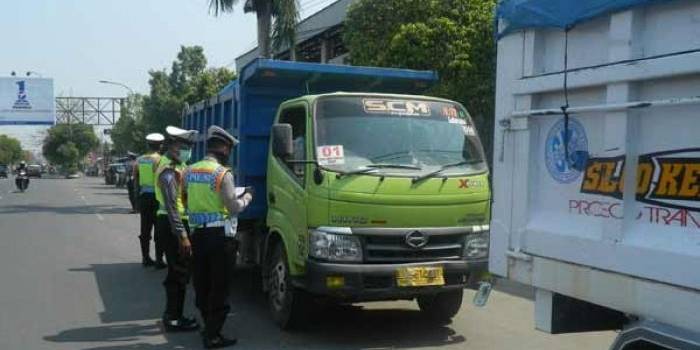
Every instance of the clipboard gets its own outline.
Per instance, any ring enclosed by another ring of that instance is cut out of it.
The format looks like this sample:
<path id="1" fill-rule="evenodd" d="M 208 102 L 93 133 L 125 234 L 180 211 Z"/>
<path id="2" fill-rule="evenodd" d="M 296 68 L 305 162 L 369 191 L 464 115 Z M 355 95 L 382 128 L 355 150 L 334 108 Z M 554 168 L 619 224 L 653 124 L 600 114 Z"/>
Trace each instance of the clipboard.
<path id="1" fill-rule="evenodd" d="M 252 197 L 254 194 L 254 190 L 252 186 L 249 186 L 245 187 L 236 187 L 235 190 L 235 195 L 237 199 L 240 199 L 245 193 L 249 193 Z"/>

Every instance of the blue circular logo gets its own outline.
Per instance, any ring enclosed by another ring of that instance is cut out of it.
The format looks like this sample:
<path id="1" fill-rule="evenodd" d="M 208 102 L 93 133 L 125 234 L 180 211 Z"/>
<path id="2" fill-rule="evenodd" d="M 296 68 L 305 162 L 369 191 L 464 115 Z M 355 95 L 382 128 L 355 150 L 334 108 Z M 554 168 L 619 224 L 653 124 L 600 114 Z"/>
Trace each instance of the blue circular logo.
<path id="1" fill-rule="evenodd" d="M 573 118 L 569 118 L 568 129 L 568 149 L 569 157 L 565 157 L 565 127 L 564 119 L 559 120 L 553 125 L 548 134 L 545 144 L 545 160 L 546 166 L 550 174 L 556 182 L 567 184 L 576 181 L 580 176 L 582 171 L 580 166 L 575 166 L 576 162 L 583 161 L 578 159 L 582 153 L 588 154 L 588 142 L 585 130 L 581 123 Z"/>

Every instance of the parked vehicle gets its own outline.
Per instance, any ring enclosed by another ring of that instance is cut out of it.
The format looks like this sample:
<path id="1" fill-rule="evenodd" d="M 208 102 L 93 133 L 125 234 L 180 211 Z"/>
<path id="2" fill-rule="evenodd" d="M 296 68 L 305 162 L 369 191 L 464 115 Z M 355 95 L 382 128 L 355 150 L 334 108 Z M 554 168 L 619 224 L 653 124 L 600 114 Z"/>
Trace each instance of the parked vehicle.
<path id="1" fill-rule="evenodd" d="M 15 183 L 17 188 L 20 192 L 24 192 L 28 187 L 29 183 L 29 173 L 27 168 L 22 168 L 24 169 L 19 169 L 15 177 Z"/>
<path id="2" fill-rule="evenodd" d="M 105 173 L 105 184 L 110 185 L 114 185 L 118 187 L 123 187 L 126 181 L 126 177 L 125 174 L 126 170 L 126 166 L 122 163 L 113 163 L 108 165 L 107 170 Z"/>
<path id="3" fill-rule="evenodd" d="M 698 48 L 700 1 L 610 1 L 604 2 L 532 0 L 521 6 L 522 1 L 507 0 L 500 2 L 496 110 L 493 219 L 489 267 L 492 273 L 535 287 L 535 327 L 554 334 L 600 330 L 622 330 L 611 349 L 700 349 L 700 253 L 699 124 L 700 52 Z"/>
<path id="4" fill-rule="evenodd" d="M 41 165 L 37 164 L 32 164 L 27 166 L 27 175 L 28 177 L 32 177 L 41 178 L 42 176 L 42 169 Z"/>
<path id="5" fill-rule="evenodd" d="M 99 173 L 99 168 L 97 164 L 93 164 L 93 165 L 88 166 L 85 173 L 86 176 L 95 177 L 97 177 Z"/>
<path id="6" fill-rule="evenodd" d="M 238 186 L 252 186 L 257 194 L 253 203 L 239 218 L 240 263 L 251 264 L 258 269 L 263 290 L 267 292 L 273 318 L 283 328 L 302 325 L 311 300 L 330 299 L 339 302 L 354 302 L 404 299 L 417 301 L 425 317 L 443 323 L 459 311 L 465 286 L 473 284 L 485 273 L 488 250 L 490 191 L 483 151 L 473 123 L 466 109 L 456 102 L 411 94 L 423 91 L 435 82 L 437 76 L 432 72 L 327 65 L 266 60 L 257 60 L 245 67 L 239 77 L 217 96 L 190 108 L 183 119 L 184 127 L 205 133 L 209 125 L 216 124 L 228 130 L 241 141 L 230 160 Z M 206 145 L 203 140 L 194 147 L 195 158 L 203 157 Z"/>
<path id="7" fill-rule="evenodd" d="M 8 166 L 3 164 L 0 164 L 0 178 L 8 178 Z"/>

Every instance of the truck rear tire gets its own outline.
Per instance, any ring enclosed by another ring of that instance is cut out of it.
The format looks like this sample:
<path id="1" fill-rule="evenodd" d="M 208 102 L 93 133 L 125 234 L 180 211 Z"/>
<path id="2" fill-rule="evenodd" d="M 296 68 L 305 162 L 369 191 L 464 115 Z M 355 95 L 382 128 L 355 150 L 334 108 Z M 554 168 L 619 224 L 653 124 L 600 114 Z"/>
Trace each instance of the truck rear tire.
<path id="1" fill-rule="evenodd" d="M 309 297 L 305 292 L 294 287 L 291 281 L 291 277 L 287 257 L 283 243 L 279 242 L 275 247 L 268 266 L 268 303 L 274 321 L 282 330 L 288 330 L 297 328 L 305 321 L 305 317 L 310 310 L 307 306 L 310 304 Z"/>
<path id="2" fill-rule="evenodd" d="M 431 295 L 421 296 L 417 298 L 418 305 L 422 313 L 431 321 L 441 323 L 449 323 L 452 319 L 459 311 L 461 307 L 463 298 L 463 289 L 458 289 Z"/>

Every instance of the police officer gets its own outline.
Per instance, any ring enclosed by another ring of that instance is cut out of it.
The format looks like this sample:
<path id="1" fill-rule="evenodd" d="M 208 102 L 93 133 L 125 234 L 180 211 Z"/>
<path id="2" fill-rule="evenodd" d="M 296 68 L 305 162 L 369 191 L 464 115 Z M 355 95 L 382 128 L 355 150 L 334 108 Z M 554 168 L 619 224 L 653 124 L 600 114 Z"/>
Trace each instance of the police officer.
<path id="1" fill-rule="evenodd" d="M 247 192 L 237 197 L 231 171 L 222 164 L 226 164 L 232 149 L 238 142 L 235 138 L 219 127 L 213 126 L 208 129 L 207 142 L 207 156 L 201 161 L 190 166 L 186 171 L 184 195 L 192 229 L 192 245 L 194 262 L 193 273 L 193 282 L 196 294 L 196 304 L 205 323 L 205 329 L 202 335 L 205 348 L 220 348 L 234 345 L 236 340 L 223 337 L 220 332 L 230 308 L 227 303 L 230 271 L 234 264 L 237 247 L 235 237 L 237 226 L 237 215 L 247 207 L 252 200 L 252 194 Z"/>
<path id="2" fill-rule="evenodd" d="M 198 132 L 194 130 L 185 130 L 170 126 L 166 128 L 167 137 L 166 154 L 161 157 L 156 173 L 156 198 L 159 204 L 156 221 L 156 236 L 162 241 L 168 263 L 168 273 L 163 283 L 166 293 L 166 307 L 162 320 L 166 331 L 192 331 L 197 329 L 198 325 L 195 319 L 184 317 L 183 312 L 186 289 L 190 278 L 191 268 L 191 245 L 189 239 L 189 230 L 181 193 L 183 172 L 190 157 L 192 145 Z"/>
<path id="3" fill-rule="evenodd" d="M 136 165 L 133 170 L 133 175 L 135 188 L 134 191 L 138 196 L 138 206 L 140 213 L 140 241 L 143 266 L 150 266 L 155 265 L 153 261 L 150 257 L 150 241 L 152 236 L 151 231 L 155 225 L 156 213 L 158 206 L 155 196 L 155 172 L 161 157 L 159 152 L 162 146 L 165 137 L 159 133 L 150 133 L 146 138 L 148 152 L 137 158 Z M 163 256 L 164 252 L 158 239 L 155 243 L 156 260 L 155 266 L 160 269 L 166 267 L 163 261 Z"/>

